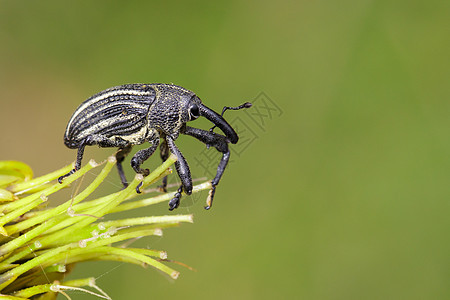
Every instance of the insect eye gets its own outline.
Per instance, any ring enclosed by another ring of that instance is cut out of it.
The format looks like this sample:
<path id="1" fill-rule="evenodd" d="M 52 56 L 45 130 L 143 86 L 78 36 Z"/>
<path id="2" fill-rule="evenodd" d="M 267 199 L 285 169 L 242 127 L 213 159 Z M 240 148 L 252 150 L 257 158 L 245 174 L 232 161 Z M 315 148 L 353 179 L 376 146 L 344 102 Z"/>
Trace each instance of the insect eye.
<path id="1" fill-rule="evenodd" d="M 197 105 L 195 104 L 193 104 L 190 108 L 190 115 L 192 119 L 195 119 L 199 117 L 199 109 Z"/>

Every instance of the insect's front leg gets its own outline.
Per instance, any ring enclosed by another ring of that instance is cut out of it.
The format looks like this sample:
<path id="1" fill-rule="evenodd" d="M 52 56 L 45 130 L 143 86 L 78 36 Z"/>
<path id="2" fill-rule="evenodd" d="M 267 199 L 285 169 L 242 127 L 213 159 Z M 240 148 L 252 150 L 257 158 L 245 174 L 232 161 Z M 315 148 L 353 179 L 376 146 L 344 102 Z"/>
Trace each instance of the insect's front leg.
<path id="1" fill-rule="evenodd" d="M 169 203 L 169 210 L 172 210 L 178 207 L 180 202 L 181 194 L 183 190 L 188 195 L 192 194 L 192 190 L 193 188 L 192 183 L 192 179 L 188 163 L 187 162 L 182 154 L 175 144 L 173 138 L 170 136 L 166 136 L 167 145 L 171 153 L 177 156 L 177 161 L 175 162 L 175 166 L 178 174 L 181 180 L 182 184 L 178 190 L 174 197 Z"/>
<path id="2" fill-rule="evenodd" d="M 163 162 L 167 160 L 169 156 L 170 152 L 166 141 L 165 138 L 164 138 L 160 145 L 160 156 Z M 162 185 L 158 187 L 164 192 L 167 192 L 167 186 L 168 176 L 165 176 L 162 180 Z"/>
<path id="3" fill-rule="evenodd" d="M 211 183 L 212 186 L 205 209 L 209 209 L 211 208 L 217 186 L 222 176 L 229 161 L 230 156 L 230 152 L 228 146 L 227 138 L 223 135 L 217 134 L 211 131 L 207 131 L 200 129 L 186 126 L 186 127 L 182 129 L 181 133 L 194 137 L 207 145 L 208 147 L 211 146 L 215 147 L 218 151 L 222 153 L 222 157 L 217 169 L 217 172 L 215 177 Z"/>

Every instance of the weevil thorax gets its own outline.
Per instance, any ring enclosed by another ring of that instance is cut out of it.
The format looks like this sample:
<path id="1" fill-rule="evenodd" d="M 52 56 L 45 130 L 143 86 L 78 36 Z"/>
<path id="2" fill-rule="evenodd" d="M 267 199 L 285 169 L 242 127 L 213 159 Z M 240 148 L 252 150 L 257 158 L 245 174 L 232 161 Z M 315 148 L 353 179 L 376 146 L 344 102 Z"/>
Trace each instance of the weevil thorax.
<path id="1" fill-rule="evenodd" d="M 167 135 L 171 135 L 175 140 L 178 136 L 181 128 L 184 124 L 192 119 L 189 113 L 189 107 L 194 103 L 201 103 L 200 99 L 191 91 L 179 86 L 168 84 L 152 84 L 152 88 L 155 90 L 156 94 L 155 100 L 151 106 L 148 115 L 148 124 L 149 128 L 152 128 L 162 132 Z"/>

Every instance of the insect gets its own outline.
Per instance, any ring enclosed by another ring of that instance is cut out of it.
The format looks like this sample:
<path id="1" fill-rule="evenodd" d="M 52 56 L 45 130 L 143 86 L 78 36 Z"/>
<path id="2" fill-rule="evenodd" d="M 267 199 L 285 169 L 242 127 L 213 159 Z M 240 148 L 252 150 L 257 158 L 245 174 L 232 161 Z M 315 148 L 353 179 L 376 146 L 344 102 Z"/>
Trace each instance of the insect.
<path id="1" fill-rule="evenodd" d="M 173 210 L 179 206 L 182 191 L 190 196 L 193 186 L 189 166 L 175 142 L 180 133 L 193 137 L 204 143 L 208 147 L 215 147 L 222 155 L 211 188 L 206 209 L 211 207 L 216 188 L 230 159 L 230 151 L 227 143 L 237 144 L 239 138 L 236 132 L 222 116 L 227 109 L 236 110 L 251 107 L 251 103 L 247 102 L 237 107 L 224 107 L 221 115 L 204 105 L 196 94 L 182 87 L 171 84 L 127 84 L 107 89 L 87 99 L 76 109 L 68 123 L 64 136 L 64 143 L 69 148 L 78 150 L 74 169 L 57 179 L 61 184 L 63 179 L 80 169 L 85 146 L 97 145 L 101 147 L 119 147 L 116 155 L 118 172 L 124 188 L 128 186 L 126 178 L 123 170 L 122 163 L 131 150 L 133 145 L 138 145 L 149 141 L 150 147 L 138 151 L 131 159 L 131 166 L 135 172 L 145 176 L 149 175 L 149 169 L 142 169 L 141 165 L 160 147 L 160 156 L 164 162 L 172 152 L 177 158 L 175 164 L 176 170 L 181 181 L 181 185 L 169 203 L 169 210 Z M 215 124 L 209 131 L 187 126 L 187 122 L 194 120 L 201 116 Z M 167 177 L 163 179 L 162 189 L 166 192 L 167 182 Z M 216 126 L 226 135 L 218 134 L 213 131 Z M 139 185 L 136 189 L 140 194 Z"/>

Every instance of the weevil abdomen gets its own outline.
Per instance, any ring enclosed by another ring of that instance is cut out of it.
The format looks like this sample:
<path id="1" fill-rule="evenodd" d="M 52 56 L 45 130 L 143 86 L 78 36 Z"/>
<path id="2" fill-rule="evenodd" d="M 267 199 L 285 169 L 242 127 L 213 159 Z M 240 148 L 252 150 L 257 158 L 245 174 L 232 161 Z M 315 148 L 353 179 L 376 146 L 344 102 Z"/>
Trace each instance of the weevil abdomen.
<path id="1" fill-rule="evenodd" d="M 131 138 L 130 143 L 137 144 L 140 140 L 142 135 L 142 143 L 145 135 L 143 131 L 146 127 L 149 108 L 154 101 L 156 93 L 154 89 L 148 85 L 140 84 L 129 84 L 127 85 L 117 86 L 103 91 L 89 98 L 79 106 L 72 116 L 67 126 L 64 137 L 65 144 L 70 148 L 77 148 L 86 137 L 91 136 L 100 135 L 104 137 L 113 139 L 123 137 L 124 139 Z"/>

